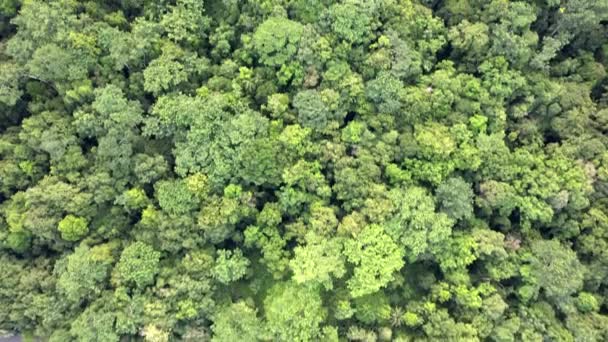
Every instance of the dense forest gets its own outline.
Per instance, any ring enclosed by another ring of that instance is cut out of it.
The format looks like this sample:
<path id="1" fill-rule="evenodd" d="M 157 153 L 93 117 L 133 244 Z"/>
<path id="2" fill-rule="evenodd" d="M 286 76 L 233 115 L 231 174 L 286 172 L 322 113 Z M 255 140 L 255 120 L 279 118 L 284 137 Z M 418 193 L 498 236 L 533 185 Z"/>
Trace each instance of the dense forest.
<path id="1" fill-rule="evenodd" d="M 178 341 L 496 341 L 608 341 L 608 0 L 0 0 L 0 334 L 18 334 L 53 342 Z"/>

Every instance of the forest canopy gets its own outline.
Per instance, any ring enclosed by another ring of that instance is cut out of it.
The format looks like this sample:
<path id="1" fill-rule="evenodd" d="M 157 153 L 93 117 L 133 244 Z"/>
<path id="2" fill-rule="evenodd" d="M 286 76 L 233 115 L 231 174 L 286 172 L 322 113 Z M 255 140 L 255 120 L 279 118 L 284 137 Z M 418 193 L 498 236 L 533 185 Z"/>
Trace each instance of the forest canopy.
<path id="1" fill-rule="evenodd" d="M 608 0 L 51 0 L 0 0 L 0 334 L 16 334 L 52 342 L 185 341 L 421 341 L 608 341 Z"/>

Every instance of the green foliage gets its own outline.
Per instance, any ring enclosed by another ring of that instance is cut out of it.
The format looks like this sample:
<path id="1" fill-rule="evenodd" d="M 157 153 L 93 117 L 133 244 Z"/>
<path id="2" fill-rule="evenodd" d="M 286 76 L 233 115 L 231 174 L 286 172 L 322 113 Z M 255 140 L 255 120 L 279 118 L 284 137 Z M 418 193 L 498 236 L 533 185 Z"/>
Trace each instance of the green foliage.
<path id="1" fill-rule="evenodd" d="M 528 275 L 532 277 L 537 285 L 545 290 L 546 296 L 558 299 L 576 292 L 582 287 L 584 276 L 584 269 L 576 257 L 576 254 L 570 249 L 561 245 L 557 240 L 551 240 L 545 241 L 542 240 L 533 242 L 531 249 L 533 256 L 530 264 L 532 273 Z"/>
<path id="2" fill-rule="evenodd" d="M 86 222 L 82 223 L 82 216 L 87 213 L 86 207 L 90 203 L 91 195 L 80 191 L 76 186 L 60 181 L 56 178 L 48 177 L 39 182 L 35 187 L 31 187 L 27 191 L 18 193 L 2 208 L 10 232 L 28 232 L 43 240 L 49 240 L 55 238 L 59 223 L 64 217 L 65 212 L 74 216 L 66 221 L 66 231 L 69 239 L 77 239 L 86 233 Z M 72 225 L 75 221 L 76 225 Z"/>
<path id="3" fill-rule="evenodd" d="M 160 253 L 156 251 L 151 247 L 141 242 L 135 242 L 124 249 L 113 271 L 113 280 L 117 285 L 128 286 L 133 286 L 138 289 L 142 289 L 147 286 L 153 284 L 155 276 L 158 272 L 158 265 L 160 257 Z"/>
<path id="4" fill-rule="evenodd" d="M 314 90 L 306 90 L 296 94 L 293 100 L 293 105 L 298 113 L 298 121 L 302 126 L 320 131 L 326 130 L 328 125 L 331 125 L 338 117 L 331 108 L 332 104 L 331 102 L 333 93 L 329 91 L 323 92 L 318 92 Z"/>
<path id="5" fill-rule="evenodd" d="M 144 82 L 143 86 L 144 90 L 157 95 L 177 88 L 181 85 L 185 85 L 189 78 L 195 76 L 204 70 L 206 66 L 206 61 L 197 57 L 194 53 L 181 49 L 179 46 L 172 43 L 166 43 L 162 49 L 162 54 L 151 62 L 143 72 Z"/>
<path id="6" fill-rule="evenodd" d="M 327 313 L 322 304 L 323 304 L 318 290 L 313 287 L 304 287 L 289 283 L 278 283 L 270 289 L 264 301 L 264 305 L 266 325 L 272 337 L 279 340 L 290 341 L 296 340 L 301 341 L 313 340 L 319 338 L 321 331 L 320 325 L 325 319 Z"/>
<path id="7" fill-rule="evenodd" d="M 128 211 L 135 211 L 140 210 L 144 208 L 148 205 L 149 201 L 145 193 L 142 189 L 137 188 L 133 188 L 125 192 L 121 197 L 122 198 L 117 199 L 117 203 L 123 204 Z"/>
<path id="8" fill-rule="evenodd" d="M 101 294 L 107 282 L 113 259 L 111 245 L 100 245 L 90 248 L 85 245 L 81 245 L 75 249 L 74 253 L 59 261 L 55 267 L 55 271 L 59 277 L 57 283 L 58 291 L 63 294 L 70 302 L 79 303 L 84 300 L 89 300 L 94 299 Z"/>
<path id="9" fill-rule="evenodd" d="M 76 340 L 83 341 L 119 341 L 120 339 L 119 335 L 114 327 L 116 316 L 108 307 L 110 298 L 97 299 L 98 300 L 82 312 L 73 322 L 71 326 L 70 333 Z"/>
<path id="10" fill-rule="evenodd" d="M 369 325 L 377 323 L 382 323 L 388 320 L 391 313 L 391 309 L 387 297 L 381 292 L 376 292 L 376 293 L 367 295 L 362 297 L 356 298 L 354 302 L 356 311 L 354 316 L 360 321 Z"/>
<path id="11" fill-rule="evenodd" d="M 347 2 L 332 5 L 329 9 L 329 13 L 332 31 L 336 34 L 337 37 L 349 43 L 356 44 L 365 42 L 367 37 L 373 30 L 373 15 L 376 8 L 376 4 L 362 1 L 345 1 Z"/>
<path id="12" fill-rule="evenodd" d="M 186 42 L 190 44 L 197 45 L 204 34 L 206 28 L 208 19 L 203 15 L 204 11 L 203 3 L 199 1 L 185 0 L 178 0 L 176 6 L 171 6 L 170 11 L 163 16 L 161 20 L 161 24 L 167 33 L 168 38 L 177 42 Z"/>
<path id="13" fill-rule="evenodd" d="M 157 0 L 84 1 L 0 0 L 0 333 L 18 333 L 24 340 L 78 341 L 607 341 L 606 299 L 608 276 L 608 1 L 604 0 L 444 0 Z"/>
<path id="14" fill-rule="evenodd" d="M 27 65 L 29 73 L 34 77 L 42 81 L 60 85 L 64 83 L 80 79 L 85 77 L 88 68 L 80 62 L 78 56 L 74 55 L 54 44 L 49 44 L 40 47 L 34 53 L 31 60 Z"/>
<path id="15" fill-rule="evenodd" d="M 448 241 L 453 224 L 453 220 L 443 213 L 436 213 L 434 199 L 423 188 L 415 187 L 406 190 L 402 189 L 395 189 L 390 192 L 389 195 L 395 208 L 393 216 L 386 224 L 386 231 L 405 248 L 405 255 L 409 260 L 414 261 L 421 255 L 441 246 Z"/>
<path id="16" fill-rule="evenodd" d="M 58 225 L 58 230 L 60 231 L 62 239 L 69 241 L 76 241 L 80 239 L 87 234 L 88 230 L 88 226 L 87 222 L 84 218 L 71 215 L 68 215 L 61 220 Z"/>
<path id="17" fill-rule="evenodd" d="M 273 67 L 278 67 L 289 61 L 297 52 L 302 33 L 303 27 L 300 23 L 292 21 L 288 19 L 276 17 L 271 17 L 259 25 L 255 31 L 252 38 L 252 44 L 259 57 L 261 63 Z"/>
<path id="18" fill-rule="evenodd" d="M 598 310 L 599 308 L 599 304 L 596 298 L 592 294 L 585 292 L 580 292 L 576 300 L 576 306 L 581 313 L 593 312 Z"/>
<path id="19" fill-rule="evenodd" d="M 213 324 L 211 328 L 214 334 L 211 341 L 224 342 L 228 342 L 238 340 L 242 340 L 253 341 L 259 339 L 262 335 L 261 323 L 256 316 L 256 312 L 244 302 L 239 302 L 230 305 L 218 311 Z"/>
<path id="20" fill-rule="evenodd" d="M 333 289 L 333 284 L 332 279 L 344 277 L 345 271 L 344 258 L 341 256 L 342 252 L 342 244 L 340 240 L 336 239 L 325 239 L 311 232 L 306 235 L 307 244 L 303 246 L 299 246 L 294 249 L 294 257 L 290 262 L 290 266 L 293 272 L 293 280 L 299 284 L 321 284 L 327 289 Z"/>
<path id="21" fill-rule="evenodd" d="M 0 102 L 8 106 L 14 106 L 21 96 L 22 92 L 19 88 L 19 82 L 20 72 L 18 68 L 15 64 L 3 63 L 0 66 Z"/>
<path id="22" fill-rule="evenodd" d="M 440 204 L 440 210 L 446 213 L 451 218 L 456 220 L 472 218 L 473 212 L 473 199 L 474 195 L 470 185 L 461 178 L 450 178 L 438 186 L 436 192 L 437 199 Z"/>
<path id="23" fill-rule="evenodd" d="M 377 225 L 371 225 L 364 228 L 356 238 L 345 241 L 344 252 L 350 262 L 355 265 L 354 273 L 353 277 L 348 280 L 348 287 L 353 297 L 359 297 L 376 292 L 394 279 L 394 272 L 400 270 L 404 264 L 402 251 L 389 235 L 386 234 L 381 226 Z"/>
<path id="24" fill-rule="evenodd" d="M 238 280 L 245 276 L 248 267 L 250 263 L 249 260 L 244 257 L 241 250 L 238 249 L 233 251 L 227 250 L 219 250 L 217 259 L 216 260 L 216 264 L 213 270 L 214 277 L 223 284 L 227 284 Z"/>
<path id="25" fill-rule="evenodd" d="M 160 181 L 155 184 L 156 196 L 160 206 L 163 210 L 170 214 L 178 215 L 187 213 L 193 210 L 197 207 L 198 201 L 194 195 L 194 193 L 190 191 L 184 181 L 178 180 L 173 181 Z"/>

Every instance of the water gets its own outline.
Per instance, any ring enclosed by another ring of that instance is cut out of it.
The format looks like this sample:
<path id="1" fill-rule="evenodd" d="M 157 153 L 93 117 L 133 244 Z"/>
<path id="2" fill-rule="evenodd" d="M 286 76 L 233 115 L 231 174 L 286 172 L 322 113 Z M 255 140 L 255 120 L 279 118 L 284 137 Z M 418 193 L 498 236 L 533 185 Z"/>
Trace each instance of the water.
<path id="1" fill-rule="evenodd" d="M 22 338 L 19 336 L 12 336 L 8 337 L 0 337 L 0 342 L 22 342 Z"/>

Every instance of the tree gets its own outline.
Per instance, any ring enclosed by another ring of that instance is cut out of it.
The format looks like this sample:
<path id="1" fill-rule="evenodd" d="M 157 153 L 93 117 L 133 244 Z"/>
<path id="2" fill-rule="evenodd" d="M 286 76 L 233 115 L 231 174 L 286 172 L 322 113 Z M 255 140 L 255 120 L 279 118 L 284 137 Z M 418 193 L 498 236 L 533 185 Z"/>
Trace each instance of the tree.
<path id="1" fill-rule="evenodd" d="M 299 284 L 307 284 L 311 285 L 320 284 L 329 290 L 333 288 L 333 278 L 341 278 L 346 273 L 342 251 L 342 242 L 337 239 L 324 239 L 320 236 L 310 231 L 306 236 L 307 245 L 303 246 L 299 246 L 294 249 L 294 257 L 290 262 L 290 267 L 294 273 L 293 280 Z"/>
<path id="2" fill-rule="evenodd" d="M 158 265 L 160 258 L 160 253 L 156 251 L 151 247 L 141 242 L 136 242 L 131 244 L 122 251 L 120 258 L 113 271 L 112 278 L 115 284 L 121 286 L 132 286 L 140 290 L 149 285 L 153 284 L 155 276 L 158 272 Z"/>
<path id="3" fill-rule="evenodd" d="M 445 309 L 439 309 L 429 315 L 428 320 L 423 326 L 422 329 L 427 337 L 431 340 L 440 340 L 444 338 L 450 340 L 473 341 L 477 339 L 477 332 L 473 326 L 467 323 L 457 322 L 453 319 Z"/>
<path id="4" fill-rule="evenodd" d="M 155 183 L 156 196 L 158 200 L 160 207 L 165 211 L 171 215 L 179 215 L 186 214 L 197 208 L 199 203 L 197 198 L 195 196 L 188 188 L 184 181 L 180 180 L 171 181 L 165 180 Z"/>
<path id="5" fill-rule="evenodd" d="M 259 56 L 260 62 L 267 66 L 276 67 L 280 66 L 286 63 L 297 53 L 302 33 L 303 27 L 300 23 L 292 21 L 288 19 L 276 17 L 271 17 L 259 25 L 253 35 L 252 40 L 253 47 Z"/>
<path id="6" fill-rule="evenodd" d="M 558 300 L 576 292 L 582 287 L 584 276 L 584 268 L 578 260 L 575 253 L 569 248 L 563 246 L 556 240 L 537 240 L 531 246 L 531 250 L 533 257 L 530 262 L 531 272 L 529 275 L 538 286 L 544 289 L 547 296 L 555 300 Z"/>
<path id="7" fill-rule="evenodd" d="M 167 161 L 164 157 L 160 155 L 156 155 L 152 156 L 145 154 L 138 154 L 134 156 L 135 163 L 133 171 L 139 182 L 143 184 L 151 183 L 157 180 L 165 175 L 168 169 Z"/>
<path id="8" fill-rule="evenodd" d="M 518 71 L 509 69 L 509 64 L 503 56 L 500 56 L 487 60 L 478 67 L 478 70 L 483 74 L 482 79 L 483 85 L 492 95 L 509 100 L 510 100 L 519 93 L 526 84 L 525 78 Z"/>
<path id="9" fill-rule="evenodd" d="M 31 76 L 44 82 L 48 82 L 57 86 L 64 86 L 65 83 L 85 78 L 87 72 L 88 66 L 82 62 L 86 61 L 81 59 L 76 55 L 54 44 L 49 44 L 40 47 L 34 53 L 31 60 L 27 65 L 28 71 Z"/>
<path id="10" fill-rule="evenodd" d="M 198 216 L 198 225 L 204 232 L 207 239 L 213 243 L 218 243 L 232 236 L 238 224 L 242 221 L 254 215 L 255 211 L 251 204 L 253 200 L 252 194 L 243 190 L 241 186 L 231 184 L 224 189 L 224 196 L 220 197 L 216 196 L 210 198 L 207 203 L 201 210 Z"/>
<path id="11" fill-rule="evenodd" d="M 243 161 L 251 158 L 250 144 L 254 143 L 258 139 L 265 139 L 268 135 L 269 121 L 257 112 L 251 110 L 242 103 L 231 103 L 227 97 L 221 96 L 215 96 L 207 99 L 197 112 L 192 113 L 194 120 L 184 139 L 180 139 L 176 142 L 175 153 L 176 172 L 182 176 L 192 173 L 203 172 L 208 176 L 211 184 L 215 187 L 223 188 L 230 180 L 246 178 L 249 182 L 257 179 L 243 173 L 249 169 L 242 169 Z M 272 161 L 265 161 L 264 165 L 272 165 Z"/>
<path id="12" fill-rule="evenodd" d="M 280 234 L 276 227 L 270 226 L 261 228 L 257 226 L 248 226 L 244 233 L 244 241 L 246 246 L 251 247 L 256 247 L 260 249 L 262 253 L 262 257 L 261 261 L 267 268 L 274 278 L 281 279 L 285 274 L 289 266 L 289 253 L 285 249 L 287 242 Z"/>
<path id="13" fill-rule="evenodd" d="M 275 185 L 280 183 L 280 177 L 286 162 L 287 156 L 283 155 L 280 150 L 280 146 L 275 139 L 263 138 L 254 140 L 249 144 L 245 145 L 242 150 L 239 157 L 238 164 L 240 170 L 239 175 L 245 182 L 257 185 Z"/>
<path id="14" fill-rule="evenodd" d="M 381 226 L 377 225 L 371 225 L 364 228 L 356 238 L 345 241 L 344 252 L 349 262 L 355 265 L 353 276 L 348 281 L 348 287 L 353 297 L 359 297 L 376 292 L 394 279 L 394 273 L 402 268 L 404 264 L 403 257 L 403 250 L 386 234 Z"/>
<path id="15" fill-rule="evenodd" d="M 188 73 L 184 70 L 184 66 L 177 61 L 174 60 L 167 56 L 164 60 L 160 58 L 155 60 L 149 65 L 144 74 L 147 81 L 145 87 L 146 90 L 154 93 L 160 93 L 174 87 L 187 80 Z"/>
<path id="16" fill-rule="evenodd" d="M 209 19 L 204 16 L 204 8 L 201 2 L 189 0 L 178 0 L 176 6 L 170 6 L 170 11 L 164 15 L 161 20 L 161 24 L 167 33 L 169 38 L 177 42 L 184 42 L 196 46 L 200 43 L 201 38 L 203 38 L 208 25 Z"/>
<path id="17" fill-rule="evenodd" d="M 405 247 L 405 255 L 409 261 L 413 261 L 418 260 L 419 256 L 425 253 L 431 252 L 446 242 L 450 237 L 454 221 L 445 214 L 436 212 L 434 200 L 423 188 L 414 187 L 407 189 L 395 189 L 390 192 L 389 195 L 394 205 L 394 210 L 392 216 L 385 225 L 387 233 L 396 241 Z"/>
<path id="18" fill-rule="evenodd" d="M 134 188 L 129 190 L 128 190 L 121 195 L 116 201 L 117 204 L 122 204 L 128 212 L 134 211 L 138 211 L 145 208 L 149 205 L 149 200 L 147 196 L 143 190 L 139 188 Z"/>
<path id="19" fill-rule="evenodd" d="M 68 214 L 80 217 L 86 216 L 90 211 L 89 205 L 91 200 L 91 194 L 81 192 L 79 188 L 71 184 L 65 183 L 54 177 L 46 177 L 35 186 L 30 188 L 26 191 L 17 193 L 3 209 L 9 228 L 13 232 L 28 232 L 40 239 L 49 241 L 55 238 L 59 222 Z M 79 236 L 85 232 L 82 223 L 75 232 Z M 75 238 L 75 235 L 67 235 L 71 238 Z"/>
<path id="20" fill-rule="evenodd" d="M 439 207 L 441 211 L 446 213 L 449 217 L 455 220 L 472 218 L 473 212 L 473 199 L 474 195 L 470 185 L 461 178 L 450 178 L 444 182 L 437 188 L 436 195 L 439 203 Z"/>
<path id="21" fill-rule="evenodd" d="M 465 19 L 457 25 L 451 28 L 448 34 L 448 38 L 455 48 L 454 53 L 458 55 L 463 55 L 464 59 L 474 61 L 478 60 L 487 52 L 487 48 L 490 42 L 489 35 L 489 27 L 483 22 L 472 23 Z"/>
<path id="22" fill-rule="evenodd" d="M 369 3 L 361 1 L 348 1 L 346 2 L 332 5 L 328 10 L 328 14 L 330 18 L 331 28 L 337 37 L 351 44 L 360 44 L 366 42 L 369 38 L 370 33 L 373 32 L 375 24 L 373 16 L 377 5 L 374 3 Z"/>
<path id="23" fill-rule="evenodd" d="M 14 106 L 21 96 L 23 92 L 19 89 L 20 77 L 21 72 L 16 64 L 10 63 L 0 63 L 0 102 L 8 106 Z"/>
<path id="24" fill-rule="evenodd" d="M 376 194 L 384 192 L 385 188 L 380 182 L 381 170 L 373 160 L 372 156 L 363 154 L 358 158 L 347 157 L 339 159 L 336 163 L 333 176 L 336 181 L 332 188 L 338 200 L 342 201 L 342 207 L 347 210 L 351 210 L 362 207 L 365 199 L 372 197 Z"/>
<path id="25" fill-rule="evenodd" d="M 87 308 L 72 322 L 70 332 L 75 339 L 81 341 L 100 341 L 116 342 L 120 340 L 120 336 L 115 330 L 115 324 L 116 316 L 112 309 L 112 300 L 107 294 L 105 298 L 100 298 Z"/>
<path id="26" fill-rule="evenodd" d="M 381 113 L 396 114 L 402 109 L 402 104 L 401 99 L 403 95 L 403 83 L 389 72 L 380 72 L 376 78 L 366 83 L 366 96 L 375 103 L 378 109 Z"/>
<path id="27" fill-rule="evenodd" d="M 435 252 L 440 268 L 446 273 L 453 271 L 463 270 L 476 260 L 475 251 L 477 247 L 475 240 L 471 237 L 467 236 L 462 236 L 456 235 L 439 246 L 435 247 Z"/>
<path id="28" fill-rule="evenodd" d="M 362 297 L 356 298 L 354 302 L 356 311 L 354 316 L 361 322 L 370 325 L 383 323 L 389 319 L 391 312 L 390 305 L 388 299 L 383 292 L 379 291 Z"/>
<path id="29" fill-rule="evenodd" d="M 608 0 L 416 0 L 140 0 L 84 1 L 0 0 L 0 332 L 19 332 L 26 339 L 62 341 L 370 341 L 608 341 L 606 302 L 608 275 Z"/>
<path id="30" fill-rule="evenodd" d="M 248 259 L 244 257 L 242 252 L 239 248 L 233 251 L 227 250 L 218 250 L 217 255 L 216 264 L 213 270 L 213 274 L 216 279 L 222 283 L 227 284 L 238 280 L 245 276 L 250 263 Z"/>
<path id="31" fill-rule="evenodd" d="M 321 333 L 321 329 L 320 325 L 325 319 L 327 313 L 323 306 L 318 290 L 313 287 L 305 287 L 296 285 L 292 283 L 278 283 L 270 289 L 264 301 L 266 325 L 271 335 L 278 340 L 300 341 L 313 340 L 319 338 Z"/>
<path id="32" fill-rule="evenodd" d="M 109 244 L 95 246 L 91 248 L 85 245 L 81 245 L 76 248 L 73 253 L 68 255 L 57 263 L 55 267 L 55 272 L 59 277 L 57 283 L 58 289 L 69 301 L 77 304 L 89 300 L 93 300 L 101 295 L 107 282 L 109 275 L 113 258 L 111 254 L 113 245 Z"/>
<path id="33" fill-rule="evenodd" d="M 229 305 L 218 311 L 215 317 L 213 325 L 211 327 L 213 334 L 212 341 L 222 342 L 223 341 L 227 342 L 242 339 L 250 341 L 259 339 L 262 333 L 261 324 L 260 320 L 256 316 L 256 312 L 244 302 L 237 302 Z"/>
<path id="34" fill-rule="evenodd" d="M 17 0 L 8 0 L 10 1 L 3 2 L 1 7 L 0 8 L 0 15 L 7 16 L 5 17 L 10 17 L 14 16 L 17 12 L 18 4 Z"/>
<path id="35" fill-rule="evenodd" d="M 144 90 L 157 95 L 176 89 L 180 86 L 184 86 L 189 79 L 195 78 L 198 74 L 206 69 L 207 61 L 197 56 L 193 53 L 182 49 L 178 46 L 172 43 L 166 43 L 163 46 L 161 55 L 150 63 L 143 72 L 144 82 Z"/>
<path id="36" fill-rule="evenodd" d="M 107 51 L 107 58 L 112 62 L 114 70 L 121 71 L 125 68 L 133 71 L 142 69 L 145 65 L 147 58 L 156 56 L 162 30 L 158 23 L 146 20 L 138 16 L 131 24 L 131 31 L 123 31 L 118 28 L 110 26 L 101 28 L 96 38 L 97 45 Z"/>
<path id="37" fill-rule="evenodd" d="M 58 225 L 58 230 L 60 231 L 62 239 L 69 241 L 76 241 L 80 239 L 87 234 L 88 230 L 86 219 L 81 217 L 77 217 L 72 215 L 68 215 L 61 220 Z"/>
<path id="38" fill-rule="evenodd" d="M 331 108 L 331 99 L 328 95 L 335 95 L 329 91 L 323 92 L 318 92 L 315 90 L 305 90 L 296 94 L 296 95 L 293 99 L 293 105 L 296 109 L 298 113 L 298 122 L 304 127 L 311 128 L 318 131 L 324 131 L 328 129 L 335 120 L 339 119 L 339 114 L 335 113 Z"/>
<path id="39" fill-rule="evenodd" d="M 65 2 L 57 3 L 48 3 L 37 1 L 33 1 L 23 5 L 18 14 L 12 21 L 18 28 L 17 33 L 8 40 L 7 53 L 14 58 L 18 62 L 23 65 L 32 57 L 34 51 L 44 45 L 58 42 L 65 38 L 67 33 L 70 28 L 81 28 L 74 12 L 76 6 Z M 56 60 L 62 65 L 66 66 L 70 64 L 63 64 L 64 61 Z M 39 52 L 40 57 L 43 57 Z"/>

